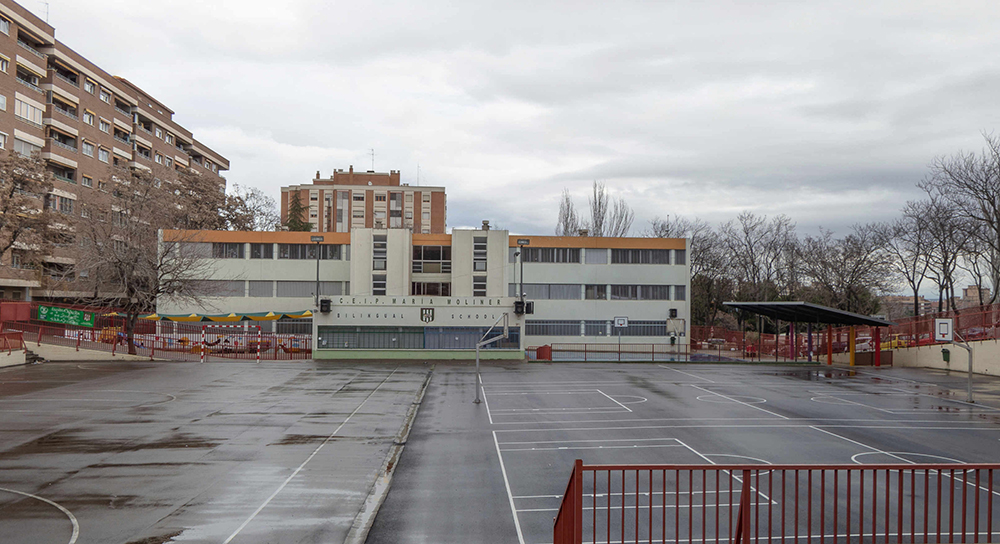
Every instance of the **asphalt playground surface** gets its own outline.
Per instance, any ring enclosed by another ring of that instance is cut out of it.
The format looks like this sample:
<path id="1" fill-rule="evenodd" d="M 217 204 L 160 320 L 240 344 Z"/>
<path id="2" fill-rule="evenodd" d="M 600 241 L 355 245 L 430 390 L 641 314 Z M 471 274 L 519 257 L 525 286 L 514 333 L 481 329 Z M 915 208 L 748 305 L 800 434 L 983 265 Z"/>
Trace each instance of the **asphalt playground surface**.
<path id="1" fill-rule="evenodd" d="M 0 542 L 7 543 L 325 542 L 342 543 L 354 527 L 428 375 L 430 380 L 384 502 L 368 534 L 367 543 L 427 543 L 490 542 L 538 544 L 552 542 L 552 523 L 574 461 L 615 464 L 1000 462 L 1000 379 L 976 376 L 976 405 L 965 404 L 965 375 L 918 369 L 847 369 L 807 365 L 492 363 L 483 365 L 483 403 L 477 405 L 474 366 L 461 363 L 388 363 L 344 364 L 304 361 L 265 363 L 52 363 L 0 369 Z"/>
<path id="2" fill-rule="evenodd" d="M 214 543 L 343 542 L 370 491 L 396 435 L 430 368 L 426 365 L 329 365 L 307 361 L 283 363 L 51 363 L 2 369 L 0 379 L 0 543 L 115 543 L 210 542 Z"/>
<path id="3" fill-rule="evenodd" d="M 1000 379 L 976 376 L 976 405 L 965 404 L 965 375 L 919 369 L 863 368 L 852 371 L 837 367 L 776 365 L 627 364 L 537 364 L 484 367 L 484 404 L 474 404 L 474 376 L 467 367 L 441 367 L 435 370 L 386 499 L 367 540 L 369 544 L 491 542 L 539 544 L 552 542 L 552 523 L 576 458 L 590 464 L 839 464 L 1000 462 Z"/>

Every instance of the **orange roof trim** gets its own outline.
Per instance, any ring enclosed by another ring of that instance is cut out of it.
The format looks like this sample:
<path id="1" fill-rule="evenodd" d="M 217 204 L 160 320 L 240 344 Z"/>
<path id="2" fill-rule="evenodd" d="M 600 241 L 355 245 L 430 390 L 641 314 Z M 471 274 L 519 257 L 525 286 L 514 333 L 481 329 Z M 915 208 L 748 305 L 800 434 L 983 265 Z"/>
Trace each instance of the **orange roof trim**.
<path id="1" fill-rule="evenodd" d="M 350 244 L 350 233 L 340 233 L 287 232 L 257 231 L 217 231 L 195 230 L 163 230 L 163 237 L 165 241 L 176 242 L 259 243 L 311 243 L 310 236 L 321 235 L 325 238 L 323 244 Z"/>
<path id="2" fill-rule="evenodd" d="M 523 235 L 523 236 L 509 236 L 509 247 L 517 247 L 517 240 L 525 238 L 530 240 L 529 247 L 559 248 L 632 249 L 686 249 L 686 238 L 662 238 L 644 237 L 622 238 L 569 236 L 539 236 Z"/>

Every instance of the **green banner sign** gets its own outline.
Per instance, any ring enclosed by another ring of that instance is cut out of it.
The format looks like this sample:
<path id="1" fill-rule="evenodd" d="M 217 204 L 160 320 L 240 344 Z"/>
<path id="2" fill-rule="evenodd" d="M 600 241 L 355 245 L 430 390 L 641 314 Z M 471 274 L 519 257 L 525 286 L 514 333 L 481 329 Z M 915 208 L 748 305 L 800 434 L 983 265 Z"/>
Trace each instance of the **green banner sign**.
<path id="1" fill-rule="evenodd" d="M 63 324 L 94 328 L 94 313 L 65 308 L 40 305 L 38 307 L 38 320 Z"/>

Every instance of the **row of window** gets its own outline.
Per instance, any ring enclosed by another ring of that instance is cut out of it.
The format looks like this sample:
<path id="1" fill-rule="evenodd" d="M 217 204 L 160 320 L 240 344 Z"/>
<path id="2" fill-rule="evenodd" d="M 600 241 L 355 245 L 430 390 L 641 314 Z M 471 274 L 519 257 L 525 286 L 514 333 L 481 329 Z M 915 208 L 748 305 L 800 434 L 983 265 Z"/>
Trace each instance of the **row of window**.
<path id="1" fill-rule="evenodd" d="M 682 301 L 686 300 L 686 285 L 616 285 L 594 284 L 555 284 L 523 283 L 521 287 L 526 298 L 532 300 L 669 300 Z M 514 297 L 518 296 L 517 290 L 519 284 L 508 284 L 508 296 Z"/>
<path id="2" fill-rule="evenodd" d="M 586 337 L 631 336 L 668 336 L 675 332 L 676 324 L 667 321 L 649 320 L 643 321 L 630 319 L 628 327 L 619 328 L 613 327 L 613 320 L 525 320 L 525 336 L 582 336 Z"/>
<path id="3" fill-rule="evenodd" d="M 488 339 L 500 336 L 503 331 L 484 327 L 393 327 L 319 326 L 317 330 L 317 349 L 404 349 L 411 350 L 434 349 L 473 349 L 484 337 Z M 520 331 L 518 327 L 510 327 L 508 338 L 487 344 L 481 349 L 518 349 L 520 342 Z"/>
<path id="4" fill-rule="evenodd" d="M 217 297 L 290 298 L 303 298 L 314 297 L 316 293 L 316 281 L 287 281 L 197 280 L 191 280 L 187 286 L 188 294 Z M 319 283 L 320 296 L 330 296 L 349 295 L 349 282 L 329 281 L 323 281 Z"/>
<path id="5" fill-rule="evenodd" d="M 599 248 L 589 249 L 584 253 L 578 248 L 540 248 L 524 247 L 522 258 L 524 263 L 566 263 L 581 264 L 581 255 L 585 255 L 585 264 L 608 264 L 608 250 Z M 665 264 L 686 265 L 686 250 L 650 249 L 610 249 L 610 260 L 612 264 Z M 515 255 L 517 248 L 509 248 L 509 263 L 516 263 L 518 259 Z"/>
<path id="6" fill-rule="evenodd" d="M 344 260 L 346 246 L 331 244 L 277 244 L 277 258 L 295 260 Z M 246 259 L 246 243 L 212 243 L 210 256 L 217 259 Z M 275 259 L 275 244 L 265 243 L 250 243 L 250 259 Z M 209 244 L 187 243 L 181 243 L 182 250 L 186 256 L 199 257 L 210 257 L 206 250 Z"/>

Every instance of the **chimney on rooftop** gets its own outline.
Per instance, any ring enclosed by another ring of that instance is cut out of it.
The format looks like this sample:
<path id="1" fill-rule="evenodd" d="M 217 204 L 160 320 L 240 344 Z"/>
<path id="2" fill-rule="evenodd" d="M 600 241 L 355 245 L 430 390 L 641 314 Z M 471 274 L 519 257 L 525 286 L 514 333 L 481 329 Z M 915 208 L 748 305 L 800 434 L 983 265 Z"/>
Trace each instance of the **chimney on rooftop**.
<path id="1" fill-rule="evenodd" d="M 589 234 L 589 229 L 584 228 L 578 230 L 578 235 L 582 237 L 587 237 Z"/>
<path id="2" fill-rule="evenodd" d="M 315 179 L 318 180 L 320 179 L 320 172 L 318 169 L 316 172 Z"/>

